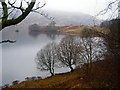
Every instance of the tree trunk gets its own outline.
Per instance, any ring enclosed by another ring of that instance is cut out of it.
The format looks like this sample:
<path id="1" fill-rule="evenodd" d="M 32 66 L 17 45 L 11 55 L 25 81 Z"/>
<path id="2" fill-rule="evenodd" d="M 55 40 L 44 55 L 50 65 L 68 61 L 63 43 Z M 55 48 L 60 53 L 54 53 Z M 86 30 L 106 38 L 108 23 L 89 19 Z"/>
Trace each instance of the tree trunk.
<path id="1" fill-rule="evenodd" d="M 111 37 L 109 41 L 108 39 L 108 42 L 109 48 L 112 53 L 114 56 L 114 58 L 113 58 L 115 62 L 114 61 L 115 65 L 115 66 L 117 70 L 117 82 L 116 80 L 117 84 L 117 87 L 120 88 L 120 84 L 119 86 L 120 82 L 120 19 L 114 19 L 116 20 L 112 20 L 112 24 L 109 26 L 110 32 L 111 30 L 112 37 Z"/>
<path id="2" fill-rule="evenodd" d="M 74 70 L 72 66 L 70 66 L 71 72 L 75 71 Z"/>
<path id="3" fill-rule="evenodd" d="M 51 68 L 50 71 L 51 76 L 54 76 L 54 72 L 52 72 Z"/>
<path id="4" fill-rule="evenodd" d="M 86 66 L 86 74 L 88 77 L 89 71 L 89 63 L 87 63 Z"/>

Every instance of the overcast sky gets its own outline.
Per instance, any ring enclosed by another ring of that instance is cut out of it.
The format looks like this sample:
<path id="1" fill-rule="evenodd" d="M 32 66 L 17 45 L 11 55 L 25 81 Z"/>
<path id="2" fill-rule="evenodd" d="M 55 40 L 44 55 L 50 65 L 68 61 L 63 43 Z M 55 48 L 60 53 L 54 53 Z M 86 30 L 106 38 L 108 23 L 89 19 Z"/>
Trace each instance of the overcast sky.
<path id="1" fill-rule="evenodd" d="M 90 15 L 94 16 L 100 12 L 101 10 L 105 9 L 105 7 L 111 2 L 116 0 L 38 0 L 36 1 L 41 2 L 45 1 L 46 3 L 46 5 L 42 8 L 43 10 L 46 9 L 57 10 L 58 12 L 58 10 L 62 11 L 71 12 L 75 13 L 73 12 L 79 12 L 77 13 L 81 12 L 86 14 L 90 14 Z M 106 19 L 110 13 L 107 13 L 109 14 L 102 16 L 97 17 L 101 19 Z M 22 0 L 17 0 L 17 2 L 21 3 L 18 1 L 20 1 Z M 28 1 L 32 1 L 30 0 L 25 0 Z M 13 1 L 15 0 L 11 0 L 9 1 Z M 5 0 L 7 1 L 9 0 Z M 24 4 L 23 6 L 25 6 Z"/>
<path id="2" fill-rule="evenodd" d="M 95 15 L 100 11 L 104 9 L 108 4 L 109 2 L 114 1 L 116 0 L 46 0 L 46 4 L 47 3 L 45 7 L 43 7 L 47 9 L 58 10 L 64 11 L 77 12 L 81 12 L 95 16 L 93 15 Z"/>
<path id="3" fill-rule="evenodd" d="M 46 0 L 46 4 L 47 3 L 45 7 L 46 8 L 57 10 L 69 11 L 76 12 L 74 11 L 87 13 L 94 14 L 95 11 L 99 9 L 100 10 L 101 8 L 102 10 L 104 6 L 105 7 L 108 3 L 109 2 L 112 0 Z"/>

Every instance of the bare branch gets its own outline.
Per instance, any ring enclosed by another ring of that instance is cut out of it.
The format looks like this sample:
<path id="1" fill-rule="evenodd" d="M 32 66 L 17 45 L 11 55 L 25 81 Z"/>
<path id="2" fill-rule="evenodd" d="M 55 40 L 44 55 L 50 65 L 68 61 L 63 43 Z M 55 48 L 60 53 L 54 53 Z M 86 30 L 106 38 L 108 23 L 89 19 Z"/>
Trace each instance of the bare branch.
<path id="1" fill-rule="evenodd" d="M 2 21 L 6 21 L 8 17 L 8 13 L 7 4 L 4 2 L 0 2 L 2 3 L 3 13 Z"/>
<path id="2" fill-rule="evenodd" d="M 31 11 L 39 14 L 43 16 L 47 19 L 53 21 L 54 19 L 54 17 L 49 17 L 47 13 L 46 15 L 42 10 L 41 12 L 33 10 Z"/>
<path id="3" fill-rule="evenodd" d="M 102 10 L 96 15 L 94 16 L 98 17 L 97 16 L 106 14 L 108 11 L 109 10 L 110 10 L 114 7 L 112 5 L 116 4 L 115 3 L 120 1 L 120 0 L 116 0 L 114 1 L 109 3 L 106 8 Z"/>
<path id="4" fill-rule="evenodd" d="M 42 3 L 40 2 L 39 1 L 36 8 L 32 8 L 35 6 L 36 0 L 31 0 L 31 2 L 30 2 L 26 0 L 21 0 L 20 2 L 20 6 L 16 6 L 16 4 L 17 0 L 15 0 L 12 2 L 9 0 L 8 1 L 8 2 L 6 5 L 5 1 L 3 2 L 1 2 L 3 7 L 1 8 L 0 9 L 4 10 L 3 11 L 3 13 L 0 18 L 1 20 L 2 18 L 2 22 L 0 22 L 1 25 L 2 23 L 2 29 L 0 29 L 1 30 L 5 27 L 12 25 L 18 24 L 20 22 L 31 12 L 36 12 L 42 15 L 46 18 L 50 20 L 51 19 L 53 18 L 49 18 L 48 15 L 48 14 L 41 13 L 37 11 L 39 9 L 45 6 L 46 4 L 44 0 L 44 3 L 40 4 Z M 19 9 L 22 13 L 22 14 L 16 17 L 14 17 L 18 14 L 17 13 Z M 27 5 L 27 8 L 25 8 L 23 7 L 23 3 L 24 1 Z M 13 18 L 11 19 L 12 18 L 8 16 L 11 16 L 12 14 Z M 15 10 L 15 14 L 13 16 L 13 13 Z M 7 5 L 8 4 L 8 7 Z"/>
<path id="5" fill-rule="evenodd" d="M 12 3 L 10 4 L 14 5 L 15 4 L 17 0 L 16 0 Z M 10 2 L 10 0 L 7 1 Z"/>
<path id="6" fill-rule="evenodd" d="M 27 3 L 28 7 L 30 3 L 25 0 L 23 0 Z"/>
<path id="7" fill-rule="evenodd" d="M 39 6 L 35 9 L 33 9 L 33 11 L 37 10 L 45 6 L 47 4 L 45 3 L 41 6 Z M 38 5 L 41 3 L 39 1 Z"/>
<path id="8" fill-rule="evenodd" d="M 3 41 L 1 41 L 0 44 L 3 43 L 15 43 L 17 41 L 5 40 Z"/>
<path id="9" fill-rule="evenodd" d="M 22 13 L 26 10 L 22 8 L 22 0 L 21 3 L 20 7 L 18 7 L 14 6 L 14 3 L 10 3 L 10 1 L 8 1 L 9 5 L 11 5 L 12 8 L 14 8 L 18 9 L 22 11 Z"/>
<path id="10" fill-rule="evenodd" d="M 33 0 L 32 0 L 30 4 L 24 11 L 25 12 L 21 13 L 23 14 L 18 17 L 14 19 L 9 19 L 8 21 L 5 17 L 6 20 L 2 21 L 2 29 L 1 30 L 6 27 L 12 25 L 18 24 L 20 22 L 24 19 L 26 18 L 26 17 L 31 11 L 35 4 L 36 0 L 34 0 L 34 3 L 33 1 Z M 10 4 L 12 5 L 13 4 L 9 3 Z M 13 5 L 13 7 L 14 7 L 14 6 Z M 19 8 L 19 7 L 18 6 L 18 8 Z M 6 9 L 7 9 L 7 8 L 6 7 Z M 8 16 L 8 13 L 7 14 Z"/>

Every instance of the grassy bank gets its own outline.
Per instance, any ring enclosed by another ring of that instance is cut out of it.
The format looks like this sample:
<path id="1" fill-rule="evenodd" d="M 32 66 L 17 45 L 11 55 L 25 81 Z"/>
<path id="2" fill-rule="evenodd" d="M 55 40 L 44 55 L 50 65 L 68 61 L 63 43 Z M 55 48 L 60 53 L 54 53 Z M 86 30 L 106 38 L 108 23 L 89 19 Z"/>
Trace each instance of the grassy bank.
<path id="1" fill-rule="evenodd" d="M 84 67 L 76 69 L 74 70 L 76 71 L 62 74 L 55 75 L 55 76 L 40 80 L 28 81 L 21 82 L 20 84 L 9 87 L 12 88 L 104 88 L 102 87 L 106 88 L 107 87 L 112 88 L 110 87 L 115 88 L 117 84 L 116 82 L 117 80 L 117 73 L 114 62 L 113 60 L 100 60 L 102 61 L 97 61 L 93 63 L 93 67 L 91 73 L 88 74 L 90 75 L 86 75 L 85 73 L 85 69 Z"/>
<path id="2" fill-rule="evenodd" d="M 60 33 L 67 35 L 78 36 L 82 36 L 86 34 L 91 34 L 91 35 L 95 37 L 98 36 L 96 37 L 101 36 L 99 34 L 101 33 L 106 34 L 110 33 L 108 32 L 110 31 L 103 28 L 98 27 L 86 26 L 82 25 L 80 26 L 69 26 L 61 27 L 59 30 Z M 88 35 L 88 36 L 89 36 L 90 35 Z"/>

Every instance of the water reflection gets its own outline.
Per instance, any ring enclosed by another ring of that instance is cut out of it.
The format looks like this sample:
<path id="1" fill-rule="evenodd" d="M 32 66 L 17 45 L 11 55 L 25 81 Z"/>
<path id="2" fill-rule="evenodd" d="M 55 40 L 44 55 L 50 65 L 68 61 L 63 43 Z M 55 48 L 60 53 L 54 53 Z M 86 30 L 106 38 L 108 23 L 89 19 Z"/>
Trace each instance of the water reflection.
<path id="1" fill-rule="evenodd" d="M 53 41 L 56 37 L 57 36 L 59 35 L 58 29 L 59 28 L 53 25 L 44 26 L 40 26 L 37 24 L 33 24 L 28 27 L 29 29 L 29 35 L 35 38 L 36 38 L 41 34 L 46 34 L 49 39 L 50 37 Z"/>
<path id="2" fill-rule="evenodd" d="M 34 38 L 36 38 L 42 34 L 44 34 L 49 38 L 53 40 L 60 35 L 59 34 L 58 32 L 43 32 L 45 33 L 38 31 L 33 31 L 29 30 L 29 35 Z"/>
<path id="3" fill-rule="evenodd" d="M 59 43 L 63 37 L 66 37 L 63 35 L 59 35 L 59 33 L 38 32 L 38 31 L 35 32 L 28 30 L 28 27 L 21 27 L 23 28 L 19 28 L 19 32 L 15 32 L 16 28 L 9 28 L 9 30 L 3 30 L 2 35 L 3 33 L 3 40 L 9 39 L 12 40 L 16 40 L 16 43 L 12 44 L 3 44 L 2 47 L 2 72 L 3 78 L 2 76 L 3 84 L 5 84 L 10 83 L 15 80 L 25 80 L 26 77 L 38 76 L 45 77 L 49 75 L 49 72 L 42 72 L 37 70 L 35 61 L 36 53 L 45 46 L 49 43 L 55 41 L 53 42 Z M 70 70 L 67 68 L 62 68 L 58 69 L 55 69 L 56 73 L 68 72 Z"/>
<path id="4" fill-rule="evenodd" d="M 52 33 L 52 34 L 41 33 L 37 32 L 33 33 L 29 32 L 28 27 L 17 28 L 19 29 L 19 32 L 15 32 L 16 28 L 11 27 L 11 29 L 9 26 L 9 30 L 3 30 L 2 35 L 3 33 L 3 40 L 9 39 L 12 40 L 16 40 L 16 42 L 11 44 L 9 43 L 3 44 L 2 47 L 2 77 L 2 83 L 4 84 L 8 84 L 13 82 L 11 81 L 18 80 L 25 80 L 26 77 L 39 76 L 43 77 L 49 76 L 49 73 L 47 72 L 41 72 L 37 70 L 36 65 L 34 60 L 36 56 L 36 53 L 46 45 L 51 42 L 53 41 L 57 43 L 59 43 L 64 36 L 63 35 L 55 34 Z M 64 69 L 63 72 L 68 71 L 68 69 Z"/>

